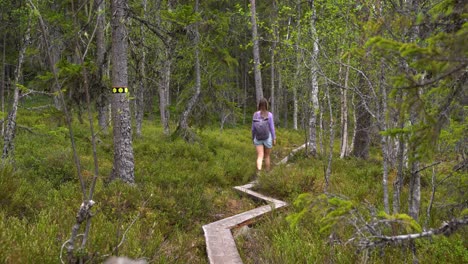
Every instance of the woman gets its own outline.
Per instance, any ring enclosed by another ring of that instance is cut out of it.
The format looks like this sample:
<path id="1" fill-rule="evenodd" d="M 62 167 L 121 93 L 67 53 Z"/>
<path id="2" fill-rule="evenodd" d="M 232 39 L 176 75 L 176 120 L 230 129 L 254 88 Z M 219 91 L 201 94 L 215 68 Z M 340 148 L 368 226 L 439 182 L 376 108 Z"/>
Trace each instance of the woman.
<path id="1" fill-rule="evenodd" d="M 267 99 L 261 98 L 258 104 L 258 111 L 254 113 L 253 117 L 252 126 L 252 139 L 255 146 L 256 146 L 257 158 L 256 164 L 257 168 L 257 172 L 261 171 L 262 167 L 263 159 L 265 159 L 265 165 L 266 171 L 270 171 L 270 155 L 273 145 L 276 145 L 276 136 L 275 131 L 273 114 L 268 111 L 268 104 Z M 264 133 L 261 127 L 260 122 L 267 122 L 267 134 L 266 138 L 260 135 Z"/>

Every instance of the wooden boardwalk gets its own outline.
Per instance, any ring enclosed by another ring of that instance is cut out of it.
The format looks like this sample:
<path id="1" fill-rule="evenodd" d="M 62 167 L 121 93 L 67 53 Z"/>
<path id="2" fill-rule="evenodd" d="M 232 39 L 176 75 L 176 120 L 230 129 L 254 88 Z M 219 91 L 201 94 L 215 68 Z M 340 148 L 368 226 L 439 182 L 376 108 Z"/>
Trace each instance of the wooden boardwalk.
<path id="1" fill-rule="evenodd" d="M 235 189 L 248 194 L 256 198 L 266 201 L 268 205 L 263 206 L 211 223 L 203 226 L 206 243 L 208 257 L 210 264 L 242 264 L 242 261 L 236 246 L 231 230 L 236 227 L 241 226 L 248 221 L 275 209 L 287 206 L 288 203 L 265 196 L 249 189 L 255 186 L 256 182 L 251 182 L 251 183 L 241 186 L 234 187 Z"/>

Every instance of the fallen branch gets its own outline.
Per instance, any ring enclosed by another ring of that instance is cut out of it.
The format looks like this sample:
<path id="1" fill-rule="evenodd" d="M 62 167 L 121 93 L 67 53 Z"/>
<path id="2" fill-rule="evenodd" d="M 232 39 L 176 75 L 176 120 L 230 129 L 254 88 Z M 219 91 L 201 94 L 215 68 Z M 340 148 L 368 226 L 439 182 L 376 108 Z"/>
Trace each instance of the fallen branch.
<path id="1" fill-rule="evenodd" d="M 25 108 L 26 110 L 33 111 L 38 111 L 54 108 L 56 107 L 50 104 L 49 104 L 47 105 L 46 105 L 34 107 Z"/>
<path id="2" fill-rule="evenodd" d="M 372 248 L 378 247 L 390 244 L 397 244 L 401 243 L 405 241 L 409 241 L 420 238 L 429 237 L 436 235 L 443 235 L 448 236 L 452 234 L 461 227 L 468 224 L 468 217 L 465 217 L 461 219 L 455 219 L 448 222 L 444 222 L 440 228 L 436 229 L 432 229 L 419 233 L 410 234 L 393 236 L 376 236 L 369 238 L 364 238 L 357 243 L 362 250 Z"/>
<path id="3" fill-rule="evenodd" d="M 17 126 L 17 127 L 25 130 L 32 134 L 38 134 L 32 130 L 32 128 L 20 125 Z"/>
<path id="4" fill-rule="evenodd" d="M 276 164 L 278 165 L 287 163 L 289 160 L 290 159 L 299 151 L 307 147 L 309 145 L 306 143 L 301 146 L 291 151 L 292 152 Z"/>

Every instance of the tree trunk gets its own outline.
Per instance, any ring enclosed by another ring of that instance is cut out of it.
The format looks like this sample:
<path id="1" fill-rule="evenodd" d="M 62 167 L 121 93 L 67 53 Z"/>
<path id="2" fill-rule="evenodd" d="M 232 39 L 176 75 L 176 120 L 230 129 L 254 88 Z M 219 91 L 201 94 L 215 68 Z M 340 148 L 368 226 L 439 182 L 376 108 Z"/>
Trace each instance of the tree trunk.
<path id="1" fill-rule="evenodd" d="M 181 136 L 187 141 L 191 142 L 195 139 L 193 135 L 188 126 L 188 119 L 192 112 L 195 105 L 198 100 L 201 90 L 201 74 L 200 69 L 199 46 L 199 35 L 198 22 L 196 22 L 194 26 L 193 32 L 194 36 L 195 56 L 195 93 L 189 101 L 187 107 L 183 113 L 182 113 L 176 133 Z M 198 12 L 199 6 L 199 0 L 195 0 L 195 12 Z"/>
<path id="2" fill-rule="evenodd" d="M 52 40 L 48 42 L 50 47 L 49 48 L 49 55 L 52 61 L 51 64 L 53 74 L 57 74 L 57 68 L 56 64 L 60 61 L 64 47 L 63 36 L 60 28 L 54 25 L 50 25 L 49 37 Z M 59 93 L 59 89 L 61 89 L 61 85 L 55 83 L 52 87 L 54 94 L 56 94 L 53 98 L 56 109 L 61 110 L 65 107 L 61 101 L 61 99 L 56 95 Z M 57 12 L 62 12 L 59 10 L 55 10 L 60 8 L 58 3 L 54 2 L 52 5 L 52 9 L 53 9 Z"/>
<path id="3" fill-rule="evenodd" d="M 2 81 L 0 93 L 1 99 L 1 110 L 3 114 L 5 111 L 5 97 L 6 79 L 6 75 L 5 73 L 6 67 L 5 68 L 6 63 L 6 32 L 4 32 L 3 37 L 3 43 L 2 62 Z M 5 135 L 4 134 L 5 128 L 5 122 L 2 122 L 1 136 Z"/>
<path id="4" fill-rule="evenodd" d="M 273 36 L 274 40 L 272 44 L 271 53 L 271 87 L 270 102 L 270 106 L 271 112 L 272 112 L 275 119 L 274 121 L 278 120 L 277 119 L 277 110 L 276 95 L 275 91 L 276 69 L 275 54 L 276 52 L 277 44 L 279 41 L 279 32 L 277 26 L 274 25 L 274 21 L 272 21 L 273 29 Z M 278 9 L 276 0 L 273 0 L 274 18 L 271 19 L 277 19 Z"/>
<path id="5" fill-rule="evenodd" d="M 106 25 L 105 6 L 106 1 L 99 0 L 95 0 L 97 16 L 96 35 L 96 63 L 98 70 L 98 89 L 96 101 L 96 105 L 98 116 L 98 123 L 101 130 L 107 135 L 108 126 L 109 112 L 108 88 L 105 82 L 106 77 L 104 76 L 108 75 L 106 59 L 106 44 L 105 29 Z"/>
<path id="6" fill-rule="evenodd" d="M 250 0 L 251 6 L 251 12 L 252 34 L 253 46 L 254 68 L 255 87 L 256 91 L 256 102 L 258 103 L 260 99 L 264 97 L 263 94 L 262 80 L 261 71 L 260 67 L 261 67 L 259 44 L 257 29 L 256 16 L 256 7 L 255 0 Z"/>
<path id="7" fill-rule="evenodd" d="M 388 183 L 389 171 L 390 156 L 389 141 L 389 136 L 385 135 L 380 135 L 381 139 L 382 160 L 383 164 L 383 178 L 382 182 L 383 186 L 383 193 L 384 209 L 387 214 L 391 213 L 390 212 L 390 204 Z M 383 132 L 387 131 L 388 127 L 387 120 L 386 116 L 388 111 L 387 102 L 387 86 L 385 80 L 385 66 L 383 58 L 380 63 L 380 69 L 381 67 L 379 84 L 380 90 L 380 103 L 378 111 L 378 117 L 379 131 Z"/>
<path id="8" fill-rule="evenodd" d="M 136 99 L 135 101 L 136 105 L 135 109 L 136 127 L 136 136 L 139 137 L 141 136 L 141 132 L 144 114 L 145 108 L 145 102 L 144 98 L 146 86 L 146 71 L 145 67 L 146 63 L 145 38 L 145 32 L 144 25 L 142 24 L 140 25 L 141 41 L 141 47 L 140 51 L 141 53 L 141 57 L 138 66 L 139 72 L 140 74 L 138 84 L 138 89 L 136 89 Z M 147 0 L 142 0 L 143 14 L 143 19 L 146 19 L 147 5 Z"/>
<path id="9" fill-rule="evenodd" d="M 169 119 L 169 113 L 168 109 L 169 103 L 169 93 L 171 76 L 172 56 L 172 47 L 165 47 L 165 53 L 160 82 L 159 87 L 159 106 L 161 122 L 165 136 L 170 134 Z"/>
<path id="10" fill-rule="evenodd" d="M 342 159 L 348 155 L 348 106 L 347 95 L 349 76 L 349 72 L 350 56 L 348 56 L 348 59 L 346 69 L 344 84 L 344 88 L 340 88 L 341 96 L 341 137 L 340 158 Z"/>
<path id="11" fill-rule="evenodd" d="M 401 134 L 398 138 L 397 161 L 396 160 L 397 170 L 397 176 L 393 184 L 393 189 L 394 193 L 393 198 L 393 214 L 400 213 L 401 193 L 403 183 L 404 163 L 404 158 L 405 146 L 404 139 Z M 398 116 L 401 116 L 402 107 L 401 106 L 403 102 L 403 91 L 399 90 L 397 97 L 397 102 Z M 400 117 L 399 126 L 400 130 L 404 128 L 404 121 L 402 117 Z"/>
<path id="12" fill-rule="evenodd" d="M 293 82 L 293 129 L 296 130 L 298 129 L 298 98 L 297 94 L 299 89 L 300 81 L 299 83 L 301 72 L 301 62 L 303 57 L 302 50 L 299 46 L 301 42 L 301 6 L 300 1 L 297 1 L 297 7 L 298 9 L 297 13 L 299 18 L 297 20 L 297 26 L 296 24 L 297 30 L 297 34 L 295 46 L 296 58 L 296 63 L 295 74 Z"/>
<path id="13" fill-rule="evenodd" d="M 352 153 L 352 156 L 364 159 L 367 159 L 369 155 L 370 139 L 370 135 L 371 117 L 370 113 L 366 110 L 365 103 L 366 105 L 365 99 L 360 96 L 359 101 L 356 106 L 356 118 L 355 131 L 356 135 L 355 135 L 353 144 L 354 148 Z M 361 90 L 366 86 L 365 78 L 360 73 L 359 78 L 359 84 Z"/>
<path id="14" fill-rule="evenodd" d="M 112 0 L 112 84 L 114 91 L 112 98 L 113 139 L 114 141 L 114 161 L 111 175 L 111 179 L 120 179 L 128 183 L 134 183 L 134 161 L 132 141 L 132 133 L 131 118 L 128 95 L 125 90 L 128 90 L 127 53 L 128 42 L 127 41 L 127 32 L 125 24 L 127 16 L 127 11 L 128 5 L 127 0 Z"/>
<path id="15" fill-rule="evenodd" d="M 24 60 L 27 46 L 30 41 L 30 20 L 28 25 L 19 54 L 17 66 L 15 70 L 15 79 L 13 84 L 14 88 L 12 107 L 9 112 L 7 122 L 6 129 L 4 133 L 4 144 L 2 158 L 4 160 L 8 159 L 13 157 L 14 147 L 14 140 L 16 133 L 16 125 L 17 113 L 19 101 L 19 90 L 18 86 L 20 81 L 20 77 L 22 73 L 22 67 Z"/>
<path id="16" fill-rule="evenodd" d="M 312 105 L 310 110 L 309 125 L 309 154 L 313 156 L 317 156 L 317 138 L 316 134 L 317 128 L 317 119 L 316 117 L 319 110 L 319 105 L 318 96 L 319 92 L 318 81 L 318 55 L 319 51 L 318 42 L 318 37 L 316 27 L 316 11 L 315 7 L 314 0 L 309 0 L 310 8 L 312 12 L 310 22 L 310 26 L 311 36 L 313 40 L 313 50 L 311 56 L 311 63 L 310 67 L 311 75 L 311 89 L 310 94 Z"/>
<path id="17" fill-rule="evenodd" d="M 271 113 L 272 111 L 274 118 L 276 115 L 276 107 L 275 88 L 275 59 L 276 45 L 276 41 L 274 41 L 271 50 L 271 84 L 270 101 L 270 105 Z"/>
<path id="18" fill-rule="evenodd" d="M 333 155 L 334 135 L 334 122 L 332 106 L 328 85 L 325 90 L 328 102 L 330 118 L 329 131 L 330 140 L 329 143 L 329 149 L 328 162 L 326 171 L 325 176 L 325 185 L 324 192 L 326 193 L 328 190 L 329 183 L 330 179 L 332 164 Z"/>
<path id="19" fill-rule="evenodd" d="M 409 145 L 409 149 L 410 171 L 411 169 L 409 188 L 409 193 L 408 214 L 416 220 L 418 220 L 419 216 L 420 207 L 421 191 L 421 176 L 419 172 L 419 162 L 417 156 L 416 144 L 413 140 Z M 410 121 L 412 125 L 416 125 L 417 123 L 421 121 L 419 115 L 418 111 L 419 105 L 413 103 L 410 108 Z M 408 9 L 410 13 L 415 15 L 419 14 L 419 0 L 413 0 L 408 2 Z M 416 41 L 420 36 L 420 32 L 419 25 L 414 25 L 409 32 L 410 38 L 410 42 Z M 421 93 L 420 88 L 418 88 L 409 92 L 409 96 L 413 95 L 414 96 L 420 97 Z M 405 64 L 407 71 L 410 71 L 409 65 Z M 416 20 L 412 22 L 416 24 Z M 416 76 L 415 72 L 412 73 Z"/>
<path id="20" fill-rule="evenodd" d="M 353 134 L 352 139 L 350 143 L 350 145 L 348 149 L 347 155 L 350 155 L 354 150 L 354 144 L 356 140 L 356 131 L 357 117 L 355 99 L 356 95 L 354 93 L 351 99 L 351 102 L 353 114 L 353 123 L 354 125 L 353 130 Z"/>

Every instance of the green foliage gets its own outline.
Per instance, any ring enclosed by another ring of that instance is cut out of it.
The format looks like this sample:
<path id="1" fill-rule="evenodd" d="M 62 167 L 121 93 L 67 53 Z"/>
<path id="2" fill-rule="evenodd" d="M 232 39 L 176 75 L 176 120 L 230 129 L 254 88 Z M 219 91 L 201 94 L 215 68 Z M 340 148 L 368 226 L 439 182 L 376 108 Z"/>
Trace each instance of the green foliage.
<path id="1" fill-rule="evenodd" d="M 175 24 L 180 26 L 185 27 L 201 20 L 201 17 L 199 13 L 195 13 L 193 9 L 193 5 L 178 5 L 176 9 L 174 10 L 164 11 L 162 12 L 162 16 L 164 19 L 169 21 Z"/>
<path id="2" fill-rule="evenodd" d="M 398 214 L 390 215 L 382 211 L 377 215 L 381 218 L 389 220 L 393 222 L 397 222 L 401 224 L 406 227 L 406 232 L 409 233 L 417 233 L 422 232 L 422 228 L 417 221 L 410 216 L 406 214 Z"/>
<path id="3" fill-rule="evenodd" d="M 340 222 L 342 222 L 342 217 L 349 213 L 353 208 L 353 203 L 336 197 L 329 198 L 325 195 L 320 195 L 315 197 L 310 194 L 302 194 L 293 202 L 296 209 L 301 210 L 297 213 L 294 213 L 288 216 L 287 219 L 291 226 L 291 227 L 296 228 L 301 221 L 311 221 L 319 227 L 320 233 L 327 233 L 332 229 Z"/>

